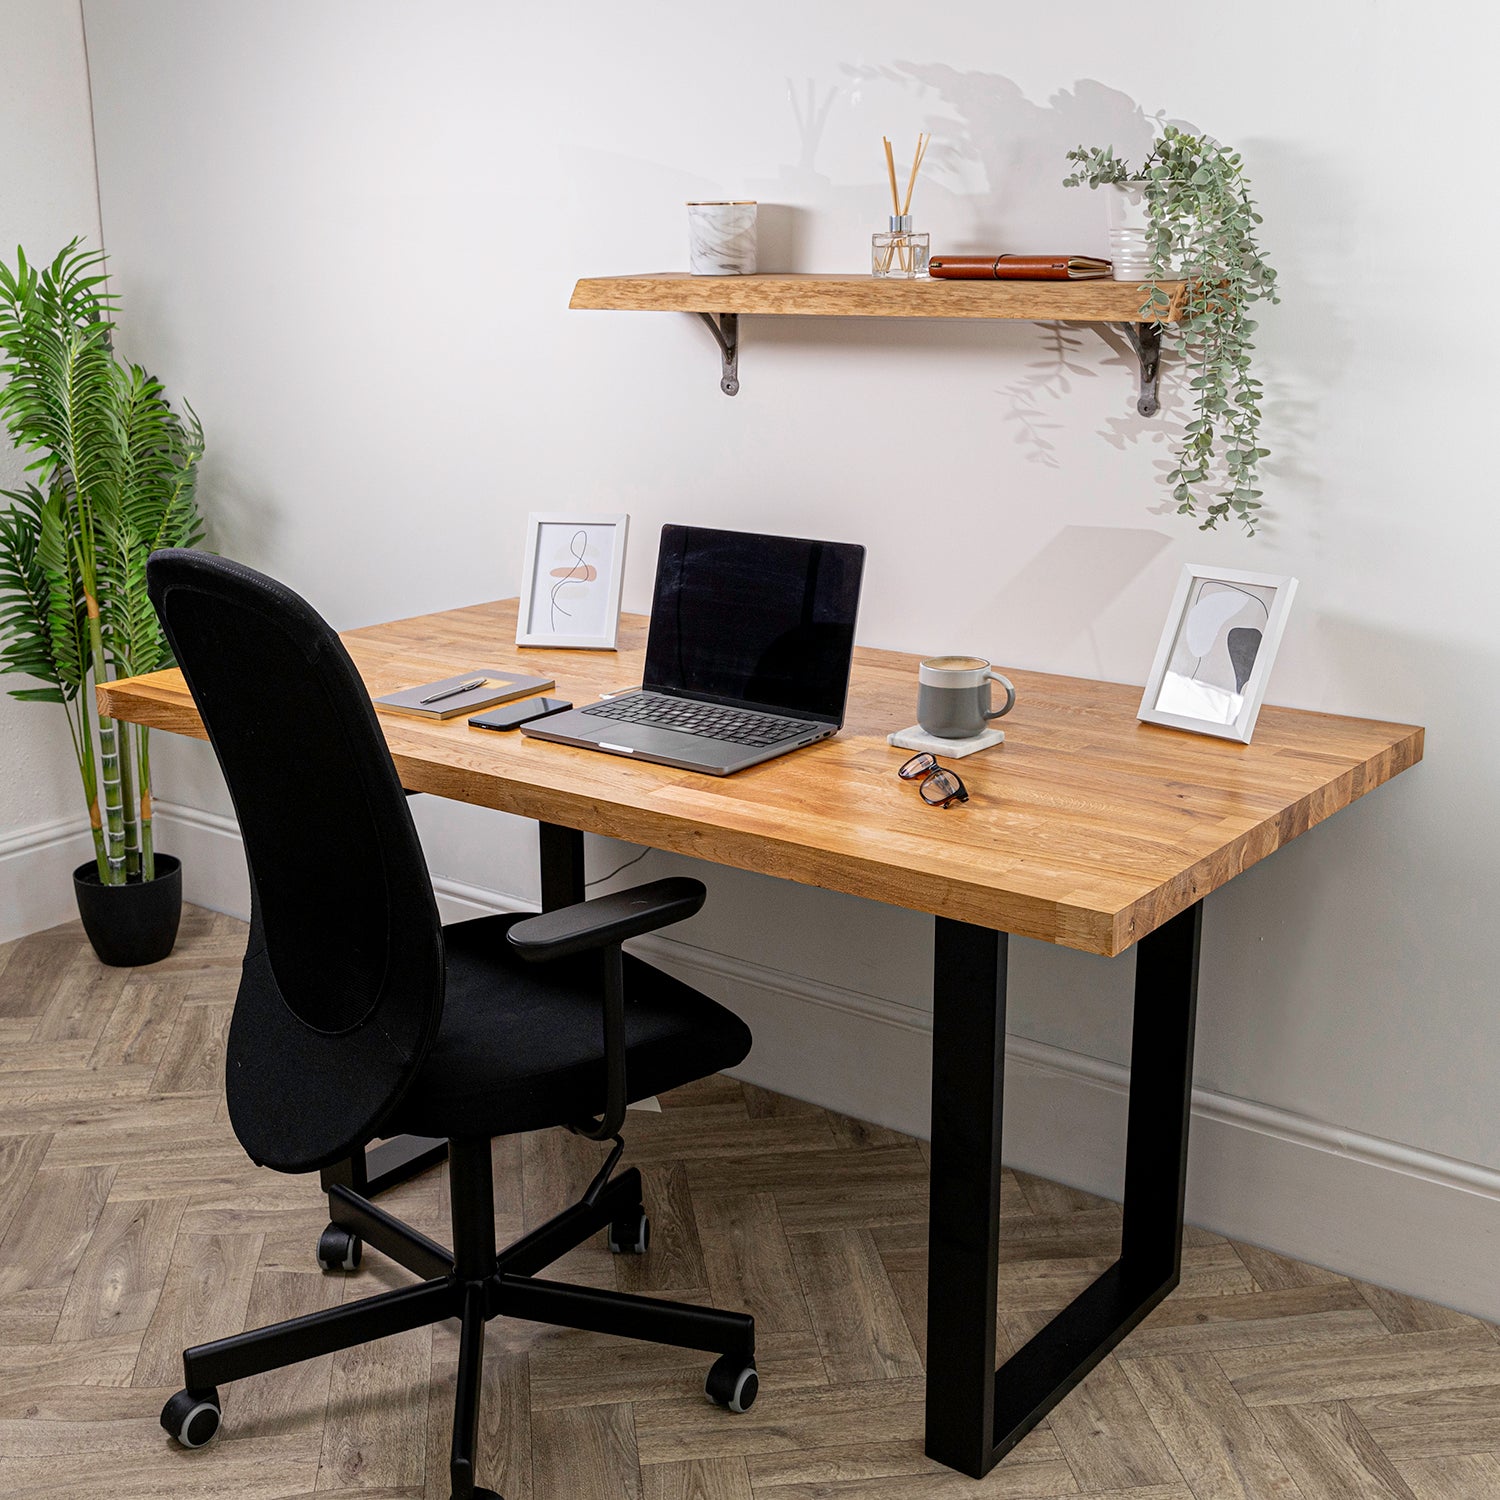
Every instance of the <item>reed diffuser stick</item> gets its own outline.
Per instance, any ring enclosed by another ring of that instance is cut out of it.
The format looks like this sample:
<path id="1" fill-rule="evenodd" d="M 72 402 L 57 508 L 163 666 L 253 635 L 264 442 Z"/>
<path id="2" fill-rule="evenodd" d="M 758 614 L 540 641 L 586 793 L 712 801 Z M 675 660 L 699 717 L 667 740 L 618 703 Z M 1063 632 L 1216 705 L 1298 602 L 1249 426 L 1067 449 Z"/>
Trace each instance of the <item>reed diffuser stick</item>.
<path id="1" fill-rule="evenodd" d="M 888 170 L 892 201 L 892 213 L 899 215 L 902 211 L 900 205 L 892 147 L 889 138 L 883 136 L 883 141 Z"/>
<path id="2" fill-rule="evenodd" d="M 930 134 L 919 133 L 918 143 L 913 160 L 904 203 L 897 212 L 904 215 L 910 212 L 910 206 L 915 182 L 930 140 Z"/>

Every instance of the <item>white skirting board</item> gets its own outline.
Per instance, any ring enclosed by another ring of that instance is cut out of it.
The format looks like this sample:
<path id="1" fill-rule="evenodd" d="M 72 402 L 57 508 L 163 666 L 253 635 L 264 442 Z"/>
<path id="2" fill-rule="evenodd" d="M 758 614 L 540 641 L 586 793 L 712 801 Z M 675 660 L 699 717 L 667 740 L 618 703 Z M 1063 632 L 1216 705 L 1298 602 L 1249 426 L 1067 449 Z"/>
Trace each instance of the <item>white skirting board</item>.
<path id="1" fill-rule="evenodd" d="M 95 854 L 85 817 L 58 819 L 18 831 L 0 839 L 0 942 L 6 942 L 78 918 L 71 872 Z"/>
<path id="2" fill-rule="evenodd" d="M 1186 1216 L 1195 1225 L 1500 1322 L 1500 1171 L 1447 1158 L 1248 1101 L 1194 1089 Z M 911 1134 L 928 1133 L 931 1019 L 926 1012 L 710 951 L 656 934 L 630 944 L 631 948 L 736 1010 L 754 1031 L 757 1045 L 737 1074 L 755 1083 Z M 1007 1164 L 1116 1199 L 1121 1191 L 1129 1071 L 1119 1066 L 1014 1036 L 1007 1043 L 1005 1158 Z M 158 846 L 183 856 L 186 900 L 244 916 L 249 902 L 238 833 L 232 819 L 158 803 Z M 528 903 L 485 888 L 434 878 L 444 920 L 531 908 Z"/>
<path id="3" fill-rule="evenodd" d="M 248 919 L 250 902 L 248 877 L 242 841 L 235 817 L 183 807 L 176 803 L 155 801 L 156 847 L 181 859 L 183 868 L 183 894 L 185 902 Z"/>

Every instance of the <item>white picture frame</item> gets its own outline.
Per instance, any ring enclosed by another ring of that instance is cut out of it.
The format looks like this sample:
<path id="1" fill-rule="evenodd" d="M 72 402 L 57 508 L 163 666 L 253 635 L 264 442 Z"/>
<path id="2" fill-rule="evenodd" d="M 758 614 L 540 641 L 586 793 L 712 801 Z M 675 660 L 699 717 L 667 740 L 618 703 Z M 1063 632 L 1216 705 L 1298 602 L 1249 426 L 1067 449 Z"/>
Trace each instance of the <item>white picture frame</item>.
<path id="1" fill-rule="evenodd" d="M 1183 567 L 1138 712 L 1139 720 L 1246 743 L 1250 742 L 1297 585 L 1294 577 L 1188 564 Z"/>
<path id="2" fill-rule="evenodd" d="M 532 512 L 528 519 L 516 640 L 516 646 L 616 650 L 628 526 L 628 514 L 582 514 L 570 512 Z"/>

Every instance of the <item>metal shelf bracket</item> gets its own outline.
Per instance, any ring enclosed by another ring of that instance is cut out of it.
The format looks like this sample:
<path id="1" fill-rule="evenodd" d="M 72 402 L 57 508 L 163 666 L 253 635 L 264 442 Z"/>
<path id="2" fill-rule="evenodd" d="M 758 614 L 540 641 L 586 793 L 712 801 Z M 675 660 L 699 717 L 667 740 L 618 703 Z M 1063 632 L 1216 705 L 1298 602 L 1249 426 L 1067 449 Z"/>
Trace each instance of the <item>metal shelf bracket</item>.
<path id="1" fill-rule="evenodd" d="M 1134 322 L 1112 325 L 1126 340 L 1139 361 L 1140 383 L 1136 408 L 1139 414 L 1147 417 L 1156 415 L 1159 409 L 1158 388 L 1161 344 L 1163 329 L 1160 323 L 1139 324 Z"/>
<path id="2" fill-rule="evenodd" d="M 726 396 L 735 396 L 739 391 L 738 368 L 738 315 L 734 313 L 720 313 L 716 322 L 713 314 L 700 311 L 697 315 L 702 319 L 713 335 L 721 350 L 721 370 L 720 389 Z"/>
<path id="3" fill-rule="evenodd" d="M 1139 393 L 1135 409 L 1143 416 L 1155 416 L 1159 410 L 1158 385 L 1163 328 L 1161 324 L 1128 322 L 1111 325 L 1127 342 L 1139 362 Z M 738 314 L 727 312 L 716 315 L 699 311 L 697 315 L 709 330 L 719 347 L 721 355 L 720 389 L 727 396 L 736 396 L 740 387 L 738 375 L 739 337 Z"/>

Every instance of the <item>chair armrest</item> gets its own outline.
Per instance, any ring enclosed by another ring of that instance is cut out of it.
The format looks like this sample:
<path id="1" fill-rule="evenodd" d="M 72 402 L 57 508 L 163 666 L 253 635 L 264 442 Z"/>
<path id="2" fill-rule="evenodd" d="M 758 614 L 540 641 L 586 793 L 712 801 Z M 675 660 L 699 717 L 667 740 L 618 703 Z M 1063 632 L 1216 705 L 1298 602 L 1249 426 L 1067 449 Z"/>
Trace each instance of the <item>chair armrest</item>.
<path id="1" fill-rule="evenodd" d="M 507 934 L 509 942 L 529 961 L 545 961 L 613 945 L 690 917 L 702 907 L 707 892 L 701 882 L 685 877 L 672 877 L 530 917 L 513 925 Z"/>
<path id="2" fill-rule="evenodd" d="M 616 1139 L 625 1114 L 627 1096 L 622 941 L 693 916 L 705 902 L 706 890 L 701 882 L 685 877 L 672 877 L 524 919 L 509 928 L 508 939 L 522 957 L 532 961 L 545 961 L 602 948 L 603 987 L 602 992 L 603 1048 L 606 1073 L 606 1107 L 601 1117 L 569 1127 L 592 1140 Z"/>

